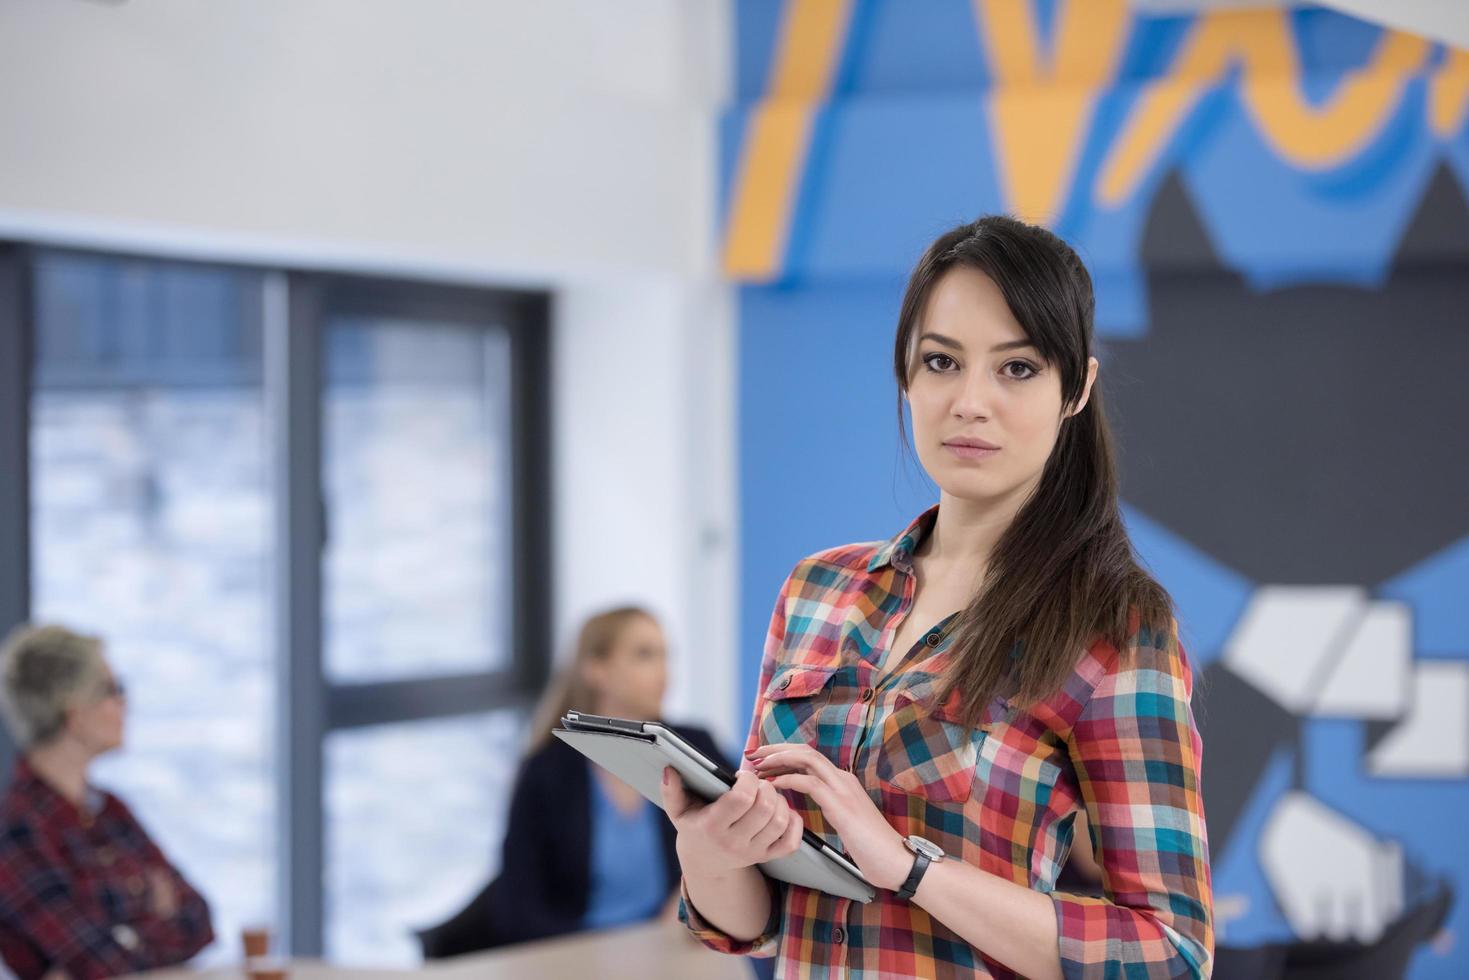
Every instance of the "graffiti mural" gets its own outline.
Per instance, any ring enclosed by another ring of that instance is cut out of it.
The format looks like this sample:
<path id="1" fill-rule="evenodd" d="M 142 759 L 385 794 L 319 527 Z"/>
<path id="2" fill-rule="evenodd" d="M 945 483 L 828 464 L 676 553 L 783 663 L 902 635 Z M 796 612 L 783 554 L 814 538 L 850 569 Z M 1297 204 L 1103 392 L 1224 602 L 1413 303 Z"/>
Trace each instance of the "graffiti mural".
<path id="1" fill-rule="evenodd" d="M 723 125 L 724 266 L 740 287 L 743 703 L 751 704 L 760 639 L 776 589 L 795 559 L 830 544 L 890 536 L 934 496 L 898 451 L 888 350 L 904 276 L 935 233 L 994 210 L 1046 222 L 1078 247 L 1095 274 L 1104 383 L 1121 445 L 1125 510 L 1140 551 L 1178 601 L 1186 644 L 1202 675 L 1198 694 L 1220 943 L 1238 947 L 1337 938 L 1377 943 L 1444 881 L 1458 893 L 1445 941 L 1416 955 L 1413 977 L 1460 977 L 1469 963 L 1469 842 L 1461 828 L 1469 808 L 1469 385 L 1469 53 L 1315 8 L 1240 10 L 1185 16 L 1143 16 L 1115 2 L 738 0 L 738 100 Z"/>

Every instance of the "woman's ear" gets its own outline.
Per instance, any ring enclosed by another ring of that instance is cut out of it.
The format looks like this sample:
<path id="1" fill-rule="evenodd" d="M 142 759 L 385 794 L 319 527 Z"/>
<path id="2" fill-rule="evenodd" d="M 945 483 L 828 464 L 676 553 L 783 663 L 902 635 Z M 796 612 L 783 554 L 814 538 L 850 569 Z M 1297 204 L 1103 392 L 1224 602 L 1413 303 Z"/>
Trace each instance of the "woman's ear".
<path id="1" fill-rule="evenodd" d="M 1067 417 L 1073 417 L 1084 409 L 1089 400 L 1090 393 L 1098 375 L 1099 369 L 1099 360 L 1095 357 L 1088 357 L 1087 376 L 1082 393 L 1077 403 L 1068 413 Z"/>

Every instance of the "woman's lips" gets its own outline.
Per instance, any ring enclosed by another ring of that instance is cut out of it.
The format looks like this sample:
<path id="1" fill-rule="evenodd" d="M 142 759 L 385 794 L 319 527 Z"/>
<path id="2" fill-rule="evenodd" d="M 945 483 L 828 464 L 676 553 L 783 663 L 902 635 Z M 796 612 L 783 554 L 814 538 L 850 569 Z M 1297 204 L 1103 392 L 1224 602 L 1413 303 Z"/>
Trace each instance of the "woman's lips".
<path id="1" fill-rule="evenodd" d="M 966 460 L 979 460 L 991 457 L 1001 450 L 997 447 L 990 448 L 959 443 L 944 443 L 944 447 L 957 457 Z"/>

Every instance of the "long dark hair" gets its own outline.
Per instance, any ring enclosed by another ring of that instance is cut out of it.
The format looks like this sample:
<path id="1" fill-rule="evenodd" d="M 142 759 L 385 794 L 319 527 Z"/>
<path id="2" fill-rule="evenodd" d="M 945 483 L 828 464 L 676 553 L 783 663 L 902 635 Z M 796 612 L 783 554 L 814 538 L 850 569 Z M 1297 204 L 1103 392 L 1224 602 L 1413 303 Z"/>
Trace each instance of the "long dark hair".
<path id="1" fill-rule="evenodd" d="M 954 658 L 944 692 L 962 691 L 962 714 L 977 726 L 987 705 L 998 693 L 1026 706 L 1053 695 L 1074 669 L 1082 652 L 1100 637 L 1122 651 L 1133 628 L 1164 630 L 1171 626 L 1174 606 L 1167 592 L 1140 566 L 1120 515 L 1113 443 L 1097 382 L 1082 410 L 1065 418 L 1037 486 L 995 546 L 978 592 L 954 621 Z M 912 373 L 914 338 L 934 284 L 953 266 L 966 266 L 982 272 L 996 283 L 1016 319 L 1047 364 L 1059 371 L 1065 412 L 1081 401 L 1093 344 L 1094 295 L 1090 275 L 1073 249 L 1050 231 L 1005 216 L 987 216 L 948 231 L 931 244 L 911 274 L 901 308 L 894 350 L 894 367 L 899 389 L 899 425 L 905 445 L 909 444 L 902 410 Z"/>

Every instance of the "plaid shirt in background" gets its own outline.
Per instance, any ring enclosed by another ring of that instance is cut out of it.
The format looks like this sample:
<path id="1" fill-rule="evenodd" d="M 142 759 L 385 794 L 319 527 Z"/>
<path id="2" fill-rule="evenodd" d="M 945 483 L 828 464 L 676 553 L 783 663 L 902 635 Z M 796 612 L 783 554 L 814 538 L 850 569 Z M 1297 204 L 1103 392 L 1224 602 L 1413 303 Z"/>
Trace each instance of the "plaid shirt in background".
<path id="1" fill-rule="evenodd" d="M 111 794 L 94 791 L 87 807 L 79 809 L 44 782 L 22 760 L 0 808 L 0 955 L 20 980 L 31 980 L 59 967 L 73 980 L 109 977 L 183 963 L 213 939 L 208 906 L 203 898 L 177 873 L 124 804 Z M 155 916 L 150 898 L 149 873 L 163 873 L 173 885 L 178 905 L 176 914 L 166 919 Z"/>
<path id="2" fill-rule="evenodd" d="M 959 691 L 941 705 L 933 700 L 953 651 L 945 619 L 885 672 L 876 665 L 913 600 L 912 554 L 937 519 L 935 506 L 891 542 L 842 546 L 801 561 L 786 582 L 769 629 L 748 750 L 762 743 L 805 742 L 859 777 L 873 801 L 900 835 L 918 834 L 940 845 L 948 856 L 1053 897 L 1065 977 L 1207 977 L 1214 945 L 1208 852 L 1200 789 L 1200 742 L 1190 708 L 1192 673 L 1174 630 L 1163 636 L 1134 628 L 1125 656 L 1104 641 L 1089 648 L 1060 692 L 1025 712 L 996 697 L 976 729 L 958 721 Z M 703 943 L 723 952 L 778 956 L 778 977 L 1014 977 L 1015 973 L 980 952 L 921 908 L 882 890 L 869 905 L 772 880 L 773 914 L 764 936 L 738 943 L 700 918 L 684 890 L 680 915 Z M 1086 808 L 1106 898 L 1053 893 L 1056 878 L 1069 853 L 1074 815 Z M 802 794 L 787 793 L 809 828 L 837 843 L 819 810 Z"/>

